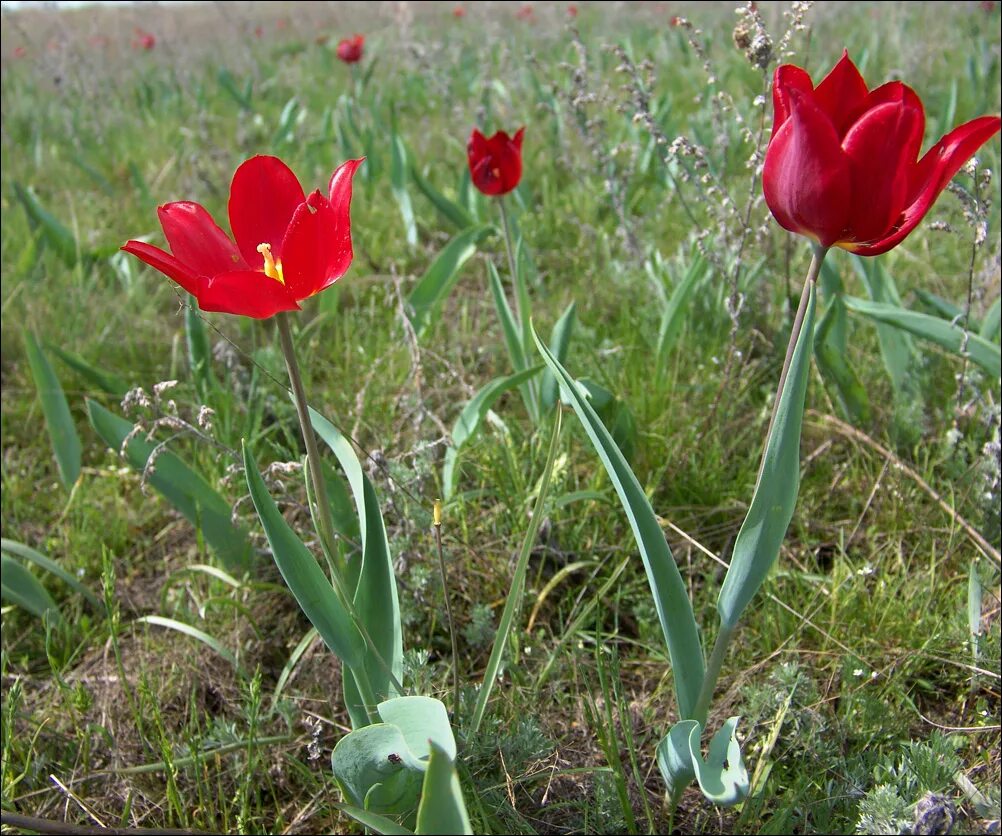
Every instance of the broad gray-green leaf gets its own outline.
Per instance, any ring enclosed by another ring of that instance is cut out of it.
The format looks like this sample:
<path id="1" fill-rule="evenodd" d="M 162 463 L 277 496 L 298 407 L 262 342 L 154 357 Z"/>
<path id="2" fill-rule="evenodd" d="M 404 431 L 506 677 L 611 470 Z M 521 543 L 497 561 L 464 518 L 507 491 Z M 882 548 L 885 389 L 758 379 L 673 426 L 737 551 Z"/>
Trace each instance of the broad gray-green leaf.
<path id="1" fill-rule="evenodd" d="M 1002 295 L 995 300 L 986 314 L 980 330 L 979 336 L 983 339 L 992 342 L 998 340 L 1002 326 Z"/>
<path id="2" fill-rule="evenodd" d="M 409 315 L 416 333 L 420 336 L 458 279 L 461 269 L 476 252 L 478 242 L 492 228 L 488 226 L 477 226 L 465 230 L 454 237 L 439 253 L 426 272 L 413 288 L 408 298 Z"/>
<path id="3" fill-rule="evenodd" d="M 342 803 L 333 806 L 374 832 L 383 836 L 414 836 L 414 831 L 400 825 L 388 817 L 365 810 L 355 805 Z"/>
<path id="4" fill-rule="evenodd" d="M 52 619 L 63 620 L 59 608 L 40 582 L 28 569 L 6 554 L 1 554 L 0 559 L 0 597 L 23 608 L 37 617 L 43 618 L 47 612 Z"/>
<path id="5" fill-rule="evenodd" d="M 561 364 L 565 362 L 575 322 L 576 307 L 575 303 L 571 302 L 552 329 L 549 346 L 550 351 Z M 546 369 L 540 384 L 540 407 L 541 415 L 546 415 L 552 410 L 558 398 L 558 383 L 551 370 Z"/>
<path id="6" fill-rule="evenodd" d="M 245 444 L 243 452 L 246 479 L 252 500 L 263 525 L 276 563 L 286 583 L 304 612 L 330 649 L 351 669 L 364 665 L 365 643 L 355 624 L 314 557 L 285 521 L 263 482 L 252 454 Z"/>
<path id="7" fill-rule="evenodd" d="M 730 565 L 719 594 L 717 605 L 723 627 L 732 630 L 743 612 L 766 578 L 778 555 L 793 513 L 799 488 L 801 429 L 813 346 L 816 288 L 812 282 L 801 331 L 797 339 L 785 384 L 777 396 L 778 400 L 764 451 L 758 479 L 750 506 L 734 545 Z"/>
<path id="8" fill-rule="evenodd" d="M 639 548 L 666 642 L 673 671 L 679 710 L 682 717 L 691 717 L 697 703 L 704 675 L 704 661 L 698 630 L 685 586 L 659 523 L 639 482 L 599 417 L 570 375 L 553 356 L 533 330 L 537 348 L 557 379 L 564 399 L 571 404 L 582 423 L 617 492 Z"/>
<path id="9" fill-rule="evenodd" d="M 326 418 L 311 408 L 309 412 L 313 428 L 338 459 L 347 479 L 356 506 L 362 549 L 361 565 L 352 567 L 357 569 L 357 581 L 353 591 L 353 603 L 382 662 L 367 648 L 365 656 L 365 668 L 376 699 L 383 700 L 398 695 L 393 679 L 399 683 L 403 676 L 402 636 L 398 595 L 388 540 L 375 490 L 364 472 L 352 445 Z M 346 697 L 356 727 L 366 724 L 364 708 L 354 686 L 346 677 Z"/>
<path id="10" fill-rule="evenodd" d="M 432 740 L 430 746 L 431 753 L 424 779 L 420 804 L 418 809 L 416 834 L 438 835 L 444 836 L 473 834 L 454 762 L 454 757 Z"/>
<path id="11" fill-rule="evenodd" d="M 61 480 L 66 488 L 72 488 L 80 476 L 82 448 L 66 399 L 59 381 L 31 331 L 25 331 L 24 336 L 27 356 L 41 404 L 46 426 L 55 456 Z"/>
<path id="12" fill-rule="evenodd" d="M 86 599 L 96 609 L 102 609 L 102 601 L 71 573 L 62 568 L 58 563 L 26 545 L 3 537 L 0 541 L 0 550 L 5 553 L 18 556 L 33 563 L 57 577 Z"/>
<path id="13" fill-rule="evenodd" d="M 536 366 L 505 377 L 496 378 L 478 391 L 464 407 L 452 429 L 452 444 L 446 451 L 443 468 L 443 497 L 447 501 L 452 497 L 455 485 L 456 467 L 459 451 L 478 431 L 484 418 L 496 402 L 504 393 L 521 384 L 539 372 L 542 366 Z"/>
<path id="14" fill-rule="evenodd" d="M 691 759 L 700 788 L 707 799 L 720 806 L 732 806 L 742 801 L 747 797 L 749 786 L 749 777 L 744 764 L 739 743 L 736 736 L 736 728 L 739 718 L 731 716 L 711 739 L 706 760 L 702 758 L 700 750 L 701 729 L 697 727 L 690 730 L 688 743 Z"/>
<path id="15" fill-rule="evenodd" d="M 818 325 L 814 346 L 815 357 L 822 376 L 831 386 L 843 411 L 854 424 L 868 424 L 871 418 L 870 402 L 866 390 L 846 358 L 846 346 L 845 335 L 847 327 L 846 309 L 841 297 L 837 295 L 832 298 Z"/>
<path id="16" fill-rule="evenodd" d="M 439 700 L 425 696 L 404 696 L 381 702 L 377 708 L 379 715 L 383 721 L 399 728 L 411 753 L 420 761 L 427 761 L 431 754 L 430 744 L 434 743 L 444 751 L 450 759 L 455 759 L 457 752 L 456 744 L 445 705 Z"/>
<path id="17" fill-rule="evenodd" d="M 1002 352 L 999 347 L 973 332 L 968 332 L 944 319 L 888 304 L 879 303 L 853 297 L 846 297 L 845 302 L 849 309 L 879 322 L 931 341 L 960 356 L 961 349 L 966 347 L 966 356 L 996 379 L 1002 376 Z"/>
<path id="18" fill-rule="evenodd" d="M 154 469 L 148 476 L 148 481 L 194 526 L 200 529 L 209 545 L 219 556 L 230 571 L 243 571 L 250 567 L 253 554 L 246 532 L 232 524 L 230 507 L 226 501 L 206 483 L 204 479 L 189 468 L 175 454 L 164 452 L 157 456 Z M 108 446 L 119 453 L 125 439 L 135 429 L 130 422 L 110 412 L 95 402 L 88 400 L 87 407 L 91 425 Z M 131 439 L 126 450 L 126 459 L 135 470 L 143 472 L 155 445 L 138 436 Z"/>
<path id="19" fill-rule="evenodd" d="M 402 815 L 413 811 L 417 806 L 426 767 L 409 750 L 400 729 L 396 725 L 377 723 L 354 730 L 339 740 L 332 753 L 331 760 L 332 771 L 346 798 L 356 805 L 377 813 Z"/>
<path id="20" fill-rule="evenodd" d="M 675 724 L 657 746 L 656 757 L 659 769 L 666 784 L 669 797 L 676 803 L 681 794 L 696 778 L 689 747 L 690 733 L 694 731 L 699 736 L 701 725 L 694 720 L 684 720 Z"/>

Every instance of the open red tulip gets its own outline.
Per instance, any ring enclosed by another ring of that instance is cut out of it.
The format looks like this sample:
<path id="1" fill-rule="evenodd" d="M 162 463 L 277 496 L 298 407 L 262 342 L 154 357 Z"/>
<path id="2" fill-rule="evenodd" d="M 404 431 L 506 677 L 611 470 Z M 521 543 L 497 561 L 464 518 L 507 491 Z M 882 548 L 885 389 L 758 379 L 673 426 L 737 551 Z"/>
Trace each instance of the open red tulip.
<path id="1" fill-rule="evenodd" d="M 355 63 L 361 60 L 363 56 L 364 36 L 357 34 L 350 38 L 342 39 L 338 44 L 336 52 L 339 59 L 346 63 Z"/>
<path id="2" fill-rule="evenodd" d="M 781 227 L 810 238 L 825 248 L 836 246 L 863 256 L 879 255 L 898 245 L 918 224 L 958 170 L 1001 128 L 999 116 L 982 116 L 953 129 L 919 159 L 925 128 L 924 106 L 916 93 L 902 82 L 892 81 L 870 91 L 847 52 L 816 88 L 806 70 L 787 64 L 776 69 L 773 86 L 774 124 L 762 174 L 765 200 Z"/>
<path id="3" fill-rule="evenodd" d="M 197 203 L 182 200 L 158 207 L 158 215 L 171 252 L 132 239 L 121 248 L 168 276 L 197 299 L 200 309 L 264 319 L 282 311 L 299 309 L 299 302 L 329 287 L 346 272 L 353 258 L 350 223 L 352 177 L 365 158 L 345 162 L 332 174 L 326 198 L 318 189 L 307 197 L 294 173 L 280 158 L 257 155 L 238 166 L 231 183 L 228 210 L 234 241 L 216 224 L 209 212 Z"/>
<path id="4" fill-rule="evenodd" d="M 478 129 L 473 129 L 467 145 L 469 167 L 473 184 L 484 194 L 494 196 L 506 194 L 516 188 L 520 181 L 522 173 L 522 156 L 521 151 L 524 132 L 524 126 L 511 138 L 505 131 L 499 131 L 487 139 Z"/>

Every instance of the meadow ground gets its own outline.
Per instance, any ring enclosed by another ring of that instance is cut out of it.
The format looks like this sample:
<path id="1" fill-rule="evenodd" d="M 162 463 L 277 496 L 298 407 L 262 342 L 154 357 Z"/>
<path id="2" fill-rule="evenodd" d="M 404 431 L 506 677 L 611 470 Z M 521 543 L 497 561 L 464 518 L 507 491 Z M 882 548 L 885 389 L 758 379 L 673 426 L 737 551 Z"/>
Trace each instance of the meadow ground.
<path id="1" fill-rule="evenodd" d="M 717 3 L 478 3 L 143 4 L 65 11 L 4 9 L 2 23 L 2 529 L 4 535 L 2 809 L 65 822 L 234 832 L 361 832 L 340 810 L 328 753 L 348 729 L 338 662 L 319 640 L 300 644 L 310 627 L 276 571 L 238 468 L 245 438 L 298 531 L 310 520 L 299 462 L 302 450 L 273 322 L 194 312 L 174 285 L 117 248 L 140 235 L 162 245 L 155 207 L 170 200 L 198 200 L 222 220 L 233 169 L 253 154 L 281 155 L 309 188 L 324 185 L 337 163 L 365 154 L 351 209 L 355 262 L 335 287 L 306 302 L 293 331 L 312 402 L 357 442 L 382 504 L 399 587 L 409 685 L 449 701 L 453 660 L 430 523 L 455 420 L 475 391 L 512 370 L 488 281 L 488 261 L 510 281 L 496 204 L 469 187 L 465 147 L 471 128 L 525 130 L 523 182 L 508 198 L 537 329 L 545 337 L 572 301 L 576 320 L 563 364 L 609 402 L 602 412 L 659 516 L 706 635 L 712 637 L 722 572 L 750 499 L 809 246 L 779 227 L 762 201 L 758 173 L 772 117 L 768 86 L 778 61 L 799 63 L 819 79 L 847 48 L 871 85 L 900 77 L 919 92 L 926 108 L 926 148 L 953 125 L 1001 110 L 999 3 L 760 3 L 760 14 Z M 736 714 L 753 792 L 738 808 L 717 809 L 691 788 L 671 819 L 654 747 L 677 718 L 664 639 L 629 524 L 592 446 L 568 409 L 521 611 L 485 724 L 461 745 L 463 790 L 477 832 L 899 832 L 953 817 L 954 832 L 998 832 L 1000 794 L 999 381 L 965 356 L 867 317 L 858 308 L 843 314 L 809 376 L 798 505 L 777 565 L 742 621 L 718 688 L 709 725 Z M 554 430 L 508 391 L 462 450 L 443 529 L 465 700 L 481 680 Z M 999 345 L 1000 240 L 999 139 L 994 137 L 903 245 L 873 261 L 830 255 L 819 306 L 871 296 L 950 321 Z M 93 430 L 87 399 L 145 426 L 221 494 L 259 553 L 247 572 L 237 572 L 197 527 Z M 71 486 L 60 476 L 37 383 L 46 359 L 66 396 L 83 466 Z M 43 583 L 60 614 L 43 620 L 15 603 L 17 565 Z M 407 309 L 429 272 L 443 280 L 418 329 Z M 364 32 L 365 58 L 349 68 L 335 57 L 339 38 Z M 53 559 L 90 597 L 17 551 L 21 543 Z M 675 319 L 665 313 L 693 263 L 705 265 Z M 440 252 L 464 235 L 457 271 L 430 271 Z M 147 406 L 121 396 L 136 385 L 151 395 Z"/>

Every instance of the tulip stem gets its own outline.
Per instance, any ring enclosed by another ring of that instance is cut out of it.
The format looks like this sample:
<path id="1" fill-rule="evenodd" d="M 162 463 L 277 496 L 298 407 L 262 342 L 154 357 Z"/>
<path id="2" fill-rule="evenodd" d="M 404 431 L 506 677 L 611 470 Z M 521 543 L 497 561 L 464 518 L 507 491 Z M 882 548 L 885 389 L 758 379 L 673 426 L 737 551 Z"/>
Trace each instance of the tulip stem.
<path id="1" fill-rule="evenodd" d="M 527 356 L 531 356 L 533 344 L 529 324 L 529 303 L 527 290 L 519 276 L 513 243 L 510 223 L 504 197 L 498 198 L 504 234 L 509 270 L 514 291 L 515 311 L 521 333 L 523 349 Z M 528 380 L 526 384 L 529 400 L 527 406 L 534 421 L 538 423 L 538 411 L 536 397 L 535 380 Z"/>
<path id="2" fill-rule="evenodd" d="M 325 550 L 332 559 L 335 571 L 339 576 L 338 581 L 346 577 L 346 566 L 335 545 L 334 530 L 326 486 L 322 473 L 320 457 L 315 435 L 309 415 L 309 408 L 296 356 L 287 313 L 281 312 L 276 317 L 282 350 L 284 355 L 302 433 L 307 452 L 307 467 L 312 484 L 317 510 L 318 532 Z"/>
<path id="3" fill-rule="evenodd" d="M 460 713 L 460 687 L 458 666 L 459 660 L 456 626 L 451 607 L 446 565 L 443 552 L 441 528 L 441 505 L 440 500 L 436 500 L 433 524 L 437 548 L 438 558 L 451 642 L 453 662 L 453 685 L 454 689 L 453 704 L 453 722 L 458 725 Z"/>

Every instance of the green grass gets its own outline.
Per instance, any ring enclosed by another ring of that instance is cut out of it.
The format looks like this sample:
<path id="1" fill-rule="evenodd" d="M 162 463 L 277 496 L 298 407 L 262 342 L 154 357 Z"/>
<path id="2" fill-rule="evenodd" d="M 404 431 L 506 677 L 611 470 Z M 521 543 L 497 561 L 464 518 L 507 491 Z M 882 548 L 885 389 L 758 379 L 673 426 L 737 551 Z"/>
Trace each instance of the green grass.
<path id="1" fill-rule="evenodd" d="M 661 132 L 703 144 L 710 170 L 744 212 L 753 189 L 735 113 L 712 105 L 702 60 L 658 4 L 579 5 L 588 102 L 576 99 L 574 69 L 581 66 L 560 4 L 537 4 L 535 24 L 516 20 L 512 9 L 474 5 L 457 21 L 449 4 L 411 4 L 411 22 L 392 6 L 246 7 L 224 21 L 214 6 L 177 9 L 4 12 L 2 172 L 2 535 L 41 550 L 105 598 L 97 610 L 51 576 L 35 572 L 63 611 L 63 626 L 3 605 L 2 808 L 77 823 L 251 832 L 361 830 L 340 812 L 328 752 L 347 729 L 338 664 L 318 641 L 301 656 L 275 705 L 271 695 L 308 625 L 267 555 L 235 586 L 192 566 L 220 563 L 186 520 L 101 443 L 86 421 L 85 397 L 121 414 L 120 404 L 48 351 L 83 444 L 83 475 L 72 494 L 62 486 L 25 352 L 23 329 L 146 391 L 169 379 L 180 416 L 193 423 L 203 403 L 216 410 L 212 445 L 186 434 L 169 447 L 223 495 L 260 550 L 267 546 L 236 466 L 245 436 L 262 466 L 302 455 L 273 324 L 205 314 L 219 388 L 202 395 L 189 369 L 178 292 L 140 263 L 107 258 L 126 239 L 148 234 L 162 244 L 154 207 L 174 199 L 201 201 L 223 225 L 229 177 L 247 155 L 277 153 L 314 189 L 349 155 L 368 154 L 351 206 L 356 259 L 347 276 L 297 314 L 300 360 L 312 404 L 358 440 L 382 502 L 400 590 L 409 683 L 449 702 L 452 659 L 430 523 L 449 428 L 475 390 L 511 370 L 488 288 L 486 258 L 508 279 L 502 237 L 486 238 L 414 352 L 402 322 L 401 301 L 456 230 L 411 183 L 418 244 L 410 247 L 390 182 L 390 129 L 394 123 L 414 166 L 447 197 L 458 199 L 469 129 L 526 128 L 523 184 L 509 204 L 534 261 L 533 318 L 544 335 L 572 300 L 578 317 L 565 367 L 607 388 L 631 410 L 636 426 L 631 463 L 660 517 L 703 627 L 711 630 L 723 569 L 700 548 L 726 559 L 747 508 L 808 249 L 752 202 L 736 328 L 725 309 L 737 247 L 735 218 L 676 162 L 674 188 L 640 121 L 611 45 L 623 45 L 643 76 Z M 996 473 L 999 384 L 921 341 L 908 396 L 894 395 L 872 323 L 851 314 L 847 356 L 870 398 L 874 419 L 854 437 L 822 416 L 844 418 L 815 365 L 810 377 L 799 502 L 778 566 L 738 627 L 709 723 L 740 713 L 745 759 L 761 790 L 739 809 L 718 811 L 690 790 L 673 818 L 684 832 L 850 832 L 909 824 L 924 793 L 944 794 L 956 804 L 962 832 L 981 832 L 999 805 L 999 570 L 986 557 L 977 561 L 984 595 L 978 672 L 968 643 L 968 569 L 979 553 L 960 520 L 999 547 L 998 492 L 986 503 L 986 471 Z M 463 742 L 461 777 L 474 827 L 495 832 L 663 831 L 670 822 L 653 750 L 676 718 L 665 646 L 631 532 L 592 448 L 569 411 L 514 641 L 478 739 Z M 901 77 L 924 98 L 928 147 L 953 124 L 1000 110 L 999 13 L 972 4 L 820 4 L 791 41 L 791 59 L 819 77 L 847 46 L 871 85 Z M 469 710 L 486 663 L 549 444 L 512 391 L 493 407 L 506 428 L 488 427 L 462 448 L 456 494 L 443 528 Z M 909 307 L 920 307 L 911 290 L 927 289 L 981 316 L 999 294 L 999 178 L 986 189 L 988 238 L 971 263 L 972 233 L 956 197 L 945 193 L 923 225 L 882 261 Z M 691 7 L 718 86 L 755 134 L 765 78 L 732 43 L 732 9 Z M 662 375 L 651 373 L 662 309 L 644 259 L 660 250 L 672 283 L 684 276 L 696 233 L 724 266 L 696 290 Z M 74 236 L 79 252 L 62 250 L 31 224 L 13 185 L 21 184 Z M 269 485 L 295 529 L 310 530 L 301 473 L 273 474 Z M 331 47 L 354 30 L 366 33 L 365 87 L 358 90 Z M 135 620 L 155 614 L 204 630 L 240 661 L 236 667 L 195 639 Z M 831 258 L 850 294 L 866 295 L 846 256 Z M 293 96 L 306 115 L 279 137 L 279 116 Z M 159 37 L 150 53 L 128 48 L 137 23 Z M 250 112 L 220 81 L 220 70 L 251 89 Z M 996 809 L 981 808 L 958 786 L 954 772 L 970 780 Z M 977 154 L 984 167 L 999 171 L 998 137 Z M 771 5 L 763 11 L 777 43 L 787 23 Z M 479 220 L 501 226 L 495 205 L 478 197 Z M 899 461 L 943 498 L 947 512 Z"/>

